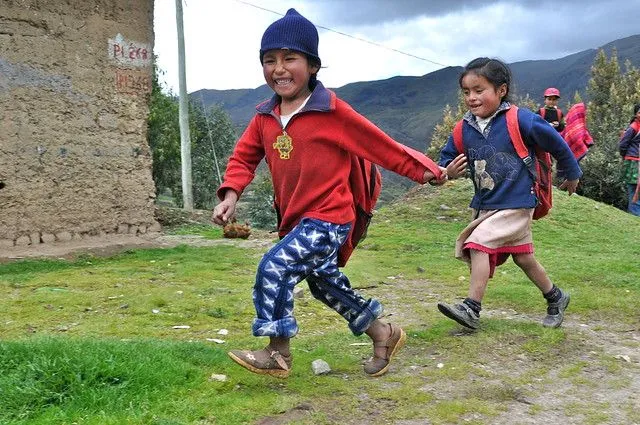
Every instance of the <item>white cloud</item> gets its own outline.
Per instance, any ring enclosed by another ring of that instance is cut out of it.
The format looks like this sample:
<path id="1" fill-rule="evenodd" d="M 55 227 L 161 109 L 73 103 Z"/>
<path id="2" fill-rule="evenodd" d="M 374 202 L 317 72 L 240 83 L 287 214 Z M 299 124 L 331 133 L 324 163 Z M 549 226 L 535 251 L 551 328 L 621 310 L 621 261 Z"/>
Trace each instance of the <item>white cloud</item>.
<path id="1" fill-rule="evenodd" d="M 325 67 L 320 72 L 320 78 L 327 87 L 339 87 L 351 82 L 385 79 L 395 76 L 423 75 L 449 65 L 463 65 L 477 56 L 498 57 L 510 62 L 532 59 L 553 59 L 583 50 L 598 47 L 611 41 L 638 33 L 634 19 L 636 7 L 630 2 L 620 2 L 612 9 L 596 3 L 588 7 L 585 0 L 576 6 L 571 0 L 557 4 L 561 9 L 553 13 L 553 19 L 549 19 L 549 5 L 543 2 L 507 3 L 500 1 L 475 2 L 480 6 L 473 8 L 461 1 L 429 2 L 406 0 L 385 1 L 335 0 L 296 1 L 274 0 L 187 0 L 183 6 L 186 50 L 187 89 L 191 92 L 204 88 L 219 89 L 254 88 L 264 84 L 258 54 L 261 37 L 267 26 L 281 16 L 269 11 L 284 13 L 292 6 L 321 28 L 325 27 L 389 47 L 385 48 L 319 28 L 320 40 L 319 53 Z M 178 76 L 175 7 L 175 0 L 155 0 L 155 52 L 159 57 L 158 66 L 165 71 L 164 81 L 177 92 Z M 429 60 L 422 60 L 390 50 L 395 49 Z M 602 15 L 615 26 L 602 22 Z M 594 14 L 591 9 L 598 9 L 601 14 Z M 585 31 L 576 31 L 576 24 Z"/>

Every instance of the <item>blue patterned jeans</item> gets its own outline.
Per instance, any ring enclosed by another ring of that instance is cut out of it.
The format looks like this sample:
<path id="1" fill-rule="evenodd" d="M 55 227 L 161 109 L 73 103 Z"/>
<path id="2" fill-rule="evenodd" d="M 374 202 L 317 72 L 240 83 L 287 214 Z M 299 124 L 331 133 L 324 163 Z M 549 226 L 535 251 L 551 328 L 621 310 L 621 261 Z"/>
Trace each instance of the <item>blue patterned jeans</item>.
<path id="1" fill-rule="evenodd" d="M 354 335 L 361 335 L 383 311 L 382 305 L 375 299 L 367 300 L 351 288 L 348 278 L 338 269 L 337 262 L 338 250 L 349 234 L 350 225 L 337 225 L 315 219 L 304 218 L 299 224 L 264 255 L 258 267 L 253 293 L 253 300 L 257 316 L 254 320 L 252 328 L 254 336 L 294 337 L 299 330 L 293 312 L 294 304 L 293 287 L 306 278 L 313 296 L 337 312 L 346 319 Z"/>

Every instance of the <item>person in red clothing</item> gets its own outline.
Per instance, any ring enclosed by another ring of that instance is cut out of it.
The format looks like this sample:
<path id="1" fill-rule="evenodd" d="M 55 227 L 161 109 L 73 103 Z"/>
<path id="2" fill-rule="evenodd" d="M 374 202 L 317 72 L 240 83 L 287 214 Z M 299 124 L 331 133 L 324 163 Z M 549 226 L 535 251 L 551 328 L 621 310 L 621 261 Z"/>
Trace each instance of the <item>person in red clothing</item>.
<path id="1" fill-rule="evenodd" d="M 278 229 L 281 240 L 265 254 L 258 266 L 253 293 L 256 316 L 252 325 L 253 336 L 269 336 L 269 344 L 262 350 L 235 350 L 228 353 L 234 361 L 252 372 L 284 378 L 289 375 L 292 362 L 289 340 L 299 332 L 293 312 L 293 287 L 306 278 L 312 295 L 340 314 L 354 335 L 366 334 L 373 340 L 374 356 L 363 366 L 367 375 L 378 376 L 386 373 L 392 358 L 405 342 L 406 334 L 399 326 L 378 320 L 384 308 L 377 299 L 366 299 L 352 289 L 349 280 L 339 269 L 337 263 L 338 250 L 347 237 L 355 218 L 355 209 L 349 181 L 351 153 L 421 183 L 442 184 L 446 179 L 445 170 L 423 155 L 398 143 L 322 85 L 316 78 L 322 62 L 318 54 L 318 32 L 313 24 L 294 9 L 289 9 L 285 16 L 271 24 L 264 33 L 261 41 L 260 56 L 265 81 L 275 93 L 273 97 L 257 106 L 257 112 L 240 138 L 228 163 L 223 182 L 217 193 L 221 201 L 213 210 L 212 221 L 223 226 L 233 217 L 238 199 L 251 180 L 260 161 L 265 159 L 272 176 L 275 202 L 280 221 Z"/>
<path id="2" fill-rule="evenodd" d="M 586 156 L 591 146 L 594 146 L 594 141 L 587 127 L 586 116 L 586 107 L 583 102 L 579 102 L 570 107 L 566 116 L 566 125 L 561 135 L 571 150 L 576 160 L 579 162 Z M 564 170 L 557 168 L 556 173 L 557 177 L 561 182 L 564 178 Z"/>
<path id="3" fill-rule="evenodd" d="M 540 115 L 559 132 L 563 131 L 565 127 L 565 123 L 561 109 L 557 106 L 560 98 L 560 92 L 557 88 L 549 87 L 543 92 L 544 100 L 544 106 L 539 109 L 538 114 Z"/>
<path id="4" fill-rule="evenodd" d="M 558 106 L 558 100 L 560 100 L 560 90 L 554 87 L 550 87 L 544 91 L 544 106 L 538 110 L 538 114 L 547 122 L 560 133 L 564 130 L 565 123 L 562 111 Z"/>

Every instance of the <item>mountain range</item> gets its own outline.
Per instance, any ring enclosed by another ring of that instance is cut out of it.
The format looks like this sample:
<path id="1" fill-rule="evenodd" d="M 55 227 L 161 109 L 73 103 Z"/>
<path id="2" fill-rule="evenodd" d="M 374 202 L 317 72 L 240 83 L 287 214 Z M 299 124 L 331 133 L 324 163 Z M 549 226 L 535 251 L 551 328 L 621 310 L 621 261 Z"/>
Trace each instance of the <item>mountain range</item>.
<path id="1" fill-rule="evenodd" d="M 453 106 L 457 105 L 458 87 L 458 78 L 463 68 L 459 66 L 445 68 L 420 76 L 398 76 L 383 80 L 351 83 L 338 88 L 332 88 L 336 94 L 398 141 L 422 151 L 426 150 L 434 127 L 442 117 L 444 107 L 448 104 Z M 557 87 L 563 95 L 561 105 L 572 99 L 575 92 L 579 92 L 583 99 L 587 99 L 585 89 L 591 76 L 590 71 L 598 51 L 603 48 L 608 58 L 616 48 L 619 63 L 623 67 L 626 60 L 636 67 L 640 67 L 640 34 L 611 42 L 601 47 L 586 50 L 557 59 L 520 61 L 509 64 L 513 74 L 515 94 L 520 97 L 528 94 L 532 99 L 542 101 L 542 93 L 547 86 Z M 203 89 L 190 94 L 197 103 L 203 102 L 205 106 L 218 104 L 229 114 L 234 125 L 239 129 L 244 129 L 255 112 L 255 106 L 272 95 L 272 91 L 266 84 L 254 89 L 221 90 Z"/>
<path id="2" fill-rule="evenodd" d="M 435 125 L 442 119 L 444 107 L 448 104 L 455 107 L 458 97 L 458 79 L 463 66 L 445 68 L 420 76 L 398 76 L 383 80 L 351 83 L 338 88 L 332 88 L 337 95 L 395 139 L 420 151 L 426 151 Z M 530 98 L 543 102 L 542 94 L 545 88 L 552 86 L 558 88 L 563 95 L 560 105 L 570 102 L 577 91 L 583 99 L 587 101 L 586 88 L 591 75 L 591 68 L 599 50 L 603 49 L 608 58 L 616 50 L 619 63 L 624 70 L 624 62 L 629 61 L 634 67 L 640 67 L 640 34 L 613 41 L 600 47 L 586 50 L 557 59 L 543 60 L 532 60 L 510 63 L 514 81 L 512 89 L 516 97 L 523 97 L 528 94 Z M 262 101 L 271 97 L 273 92 L 266 84 L 254 89 L 215 90 L 205 89 L 190 93 L 198 105 L 202 101 L 205 106 L 220 105 L 229 115 L 237 130 L 243 130 L 255 113 L 255 106 Z M 388 181 L 400 182 L 406 189 L 408 182 L 387 173 L 383 172 Z"/>

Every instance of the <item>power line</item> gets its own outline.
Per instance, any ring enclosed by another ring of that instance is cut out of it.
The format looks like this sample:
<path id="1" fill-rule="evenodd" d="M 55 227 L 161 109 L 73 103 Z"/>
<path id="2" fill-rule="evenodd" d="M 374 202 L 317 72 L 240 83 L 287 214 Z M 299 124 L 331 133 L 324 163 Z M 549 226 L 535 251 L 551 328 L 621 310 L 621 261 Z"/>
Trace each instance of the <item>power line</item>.
<path id="1" fill-rule="evenodd" d="M 327 27 L 315 24 L 316 27 L 350 38 L 373 45 L 377 47 L 396 52 L 410 57 L 437 65 L 445 67 L 450 66 L 438 62 L 409 53 L 374 42 L 340 31 Z M 266 8 L 256 5 L 246 1 L 240 0 L 234 0 L 236 2 L 275 14 L 279 16 L 284 16 L 282 13 Z"/>

